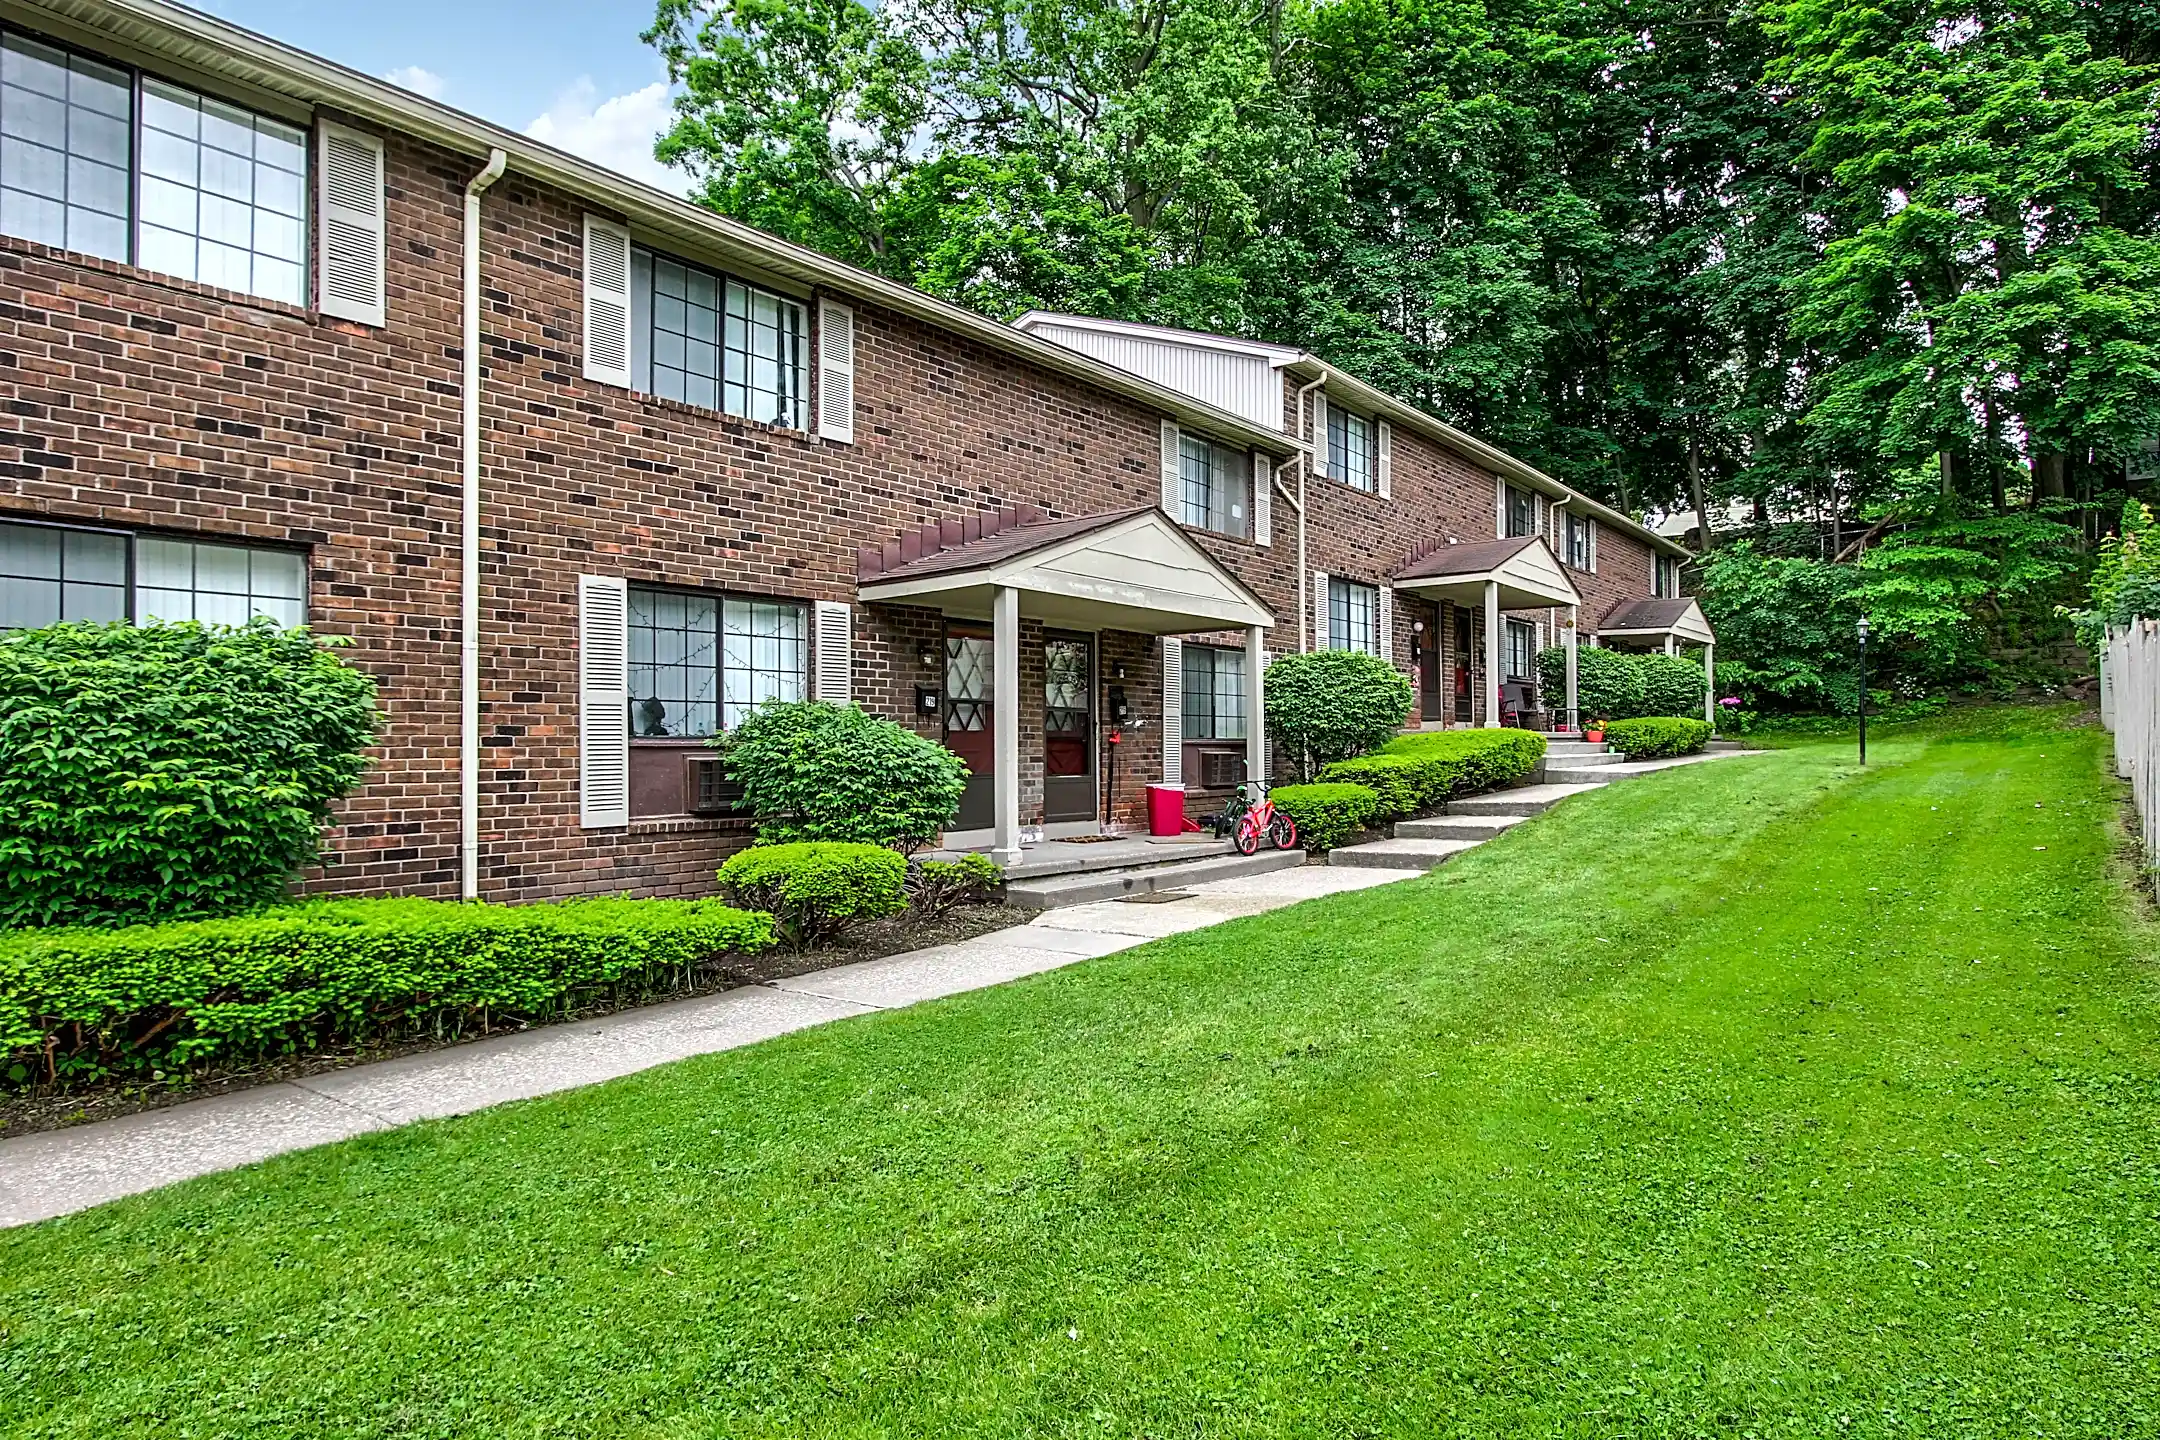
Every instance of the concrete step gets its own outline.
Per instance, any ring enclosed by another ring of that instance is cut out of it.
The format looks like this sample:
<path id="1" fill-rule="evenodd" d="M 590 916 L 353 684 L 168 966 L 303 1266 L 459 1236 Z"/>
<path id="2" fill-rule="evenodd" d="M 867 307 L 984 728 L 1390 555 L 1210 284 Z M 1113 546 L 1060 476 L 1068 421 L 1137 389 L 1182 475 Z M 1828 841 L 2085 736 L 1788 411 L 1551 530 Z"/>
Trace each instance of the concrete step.
<path id="1" fill-rule="evenodd" d="M 1563 740 L 1561 741 L 1548 741 L 1546 751 L 1548 758 L 1607 753 L 1608 747 L 1606 742 L 1593 743 L 1577 740 Z"/>
<path id="2" fill-rule="evenodd" d="M 1620 779 L 1632 778 L 1634 773 L 1617 756 L 1612 764 L 1593 766 L 1579 765 L 1572 762 L 1562 765 L 1549 765 L 1545 773 L 1546 784 L 1599 786 Z"/>
<path id="3" fill-rule="evenodd" d="M 1232 853 L 1124 869 L 1086 871 L 1009 880 L 1005 893 L 1008 903 L 1040 911 L 1177 889 L 1209 881 L 1236 879 L 1299 866 L 1307 860 L 1302 848 L 1283 851 L 1264 849 L 1249 858 Z"/>
<path id="4" fill-rule="evenodd" d="M 1538 814 L 1570 796 L 1586 793 L 1600 788 L 1600 782 L 1554 783 L 1548 779 L 1548 783 L 1491 792 L 1450 801 L 1445 809 L 1448 816 L 1497 815 L 1527 816 Z"/>
<path id="5" fill-rule="evenodd" d="M 1705 751 L 1720 752 L 1737 752 L 1746 748 L 1743 742 L 1726 739 L 1714 739 L 1706 743 Z"/>
<path id="6" fill-rule="evenodd" d="M 1519 814 L 1450 814 L 1444 816 L 1398 821 L 1394 827 L 1396 838 L 1432 840 L 1487 840 L 1530 817 Z"/>
<path id="7" fill-rule="evenodd" d="M 1482 842 L 1474 840 L 1405 838 L 1399 837 L 1329 851 L 1328 862 L 1331 866 L 1416 870 L 1430 870 Z"/>
<path id="8" fill-rule="evenodd" d="M 1625 757 L 1618 752 L 1599 749 L 1598 751 L 1558 755 L 1548 754 L 1546 761 L 1547 768 L 1564 767 L 1574 768 L 1623 763 Z"/>

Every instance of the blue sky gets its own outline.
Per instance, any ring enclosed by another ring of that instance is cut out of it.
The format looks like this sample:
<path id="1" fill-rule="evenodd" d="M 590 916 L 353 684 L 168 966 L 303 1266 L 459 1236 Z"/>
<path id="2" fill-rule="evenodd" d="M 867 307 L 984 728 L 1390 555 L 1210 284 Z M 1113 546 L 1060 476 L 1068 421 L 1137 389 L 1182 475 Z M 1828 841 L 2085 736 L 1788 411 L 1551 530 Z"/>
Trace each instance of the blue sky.
<path id="1" fill-rule="evenodd" d="M 655 13 L 651 3 L 556 3 L 550 0 L 413 0 L 190 0 L 223 19 L 371 74 L 391 78 L 447 103 L 653 182 L 680 190 L 682 182 L 650 161 L 650 142 L 667 118 L 664 68 L 655 52 L 637 38 Z"/>

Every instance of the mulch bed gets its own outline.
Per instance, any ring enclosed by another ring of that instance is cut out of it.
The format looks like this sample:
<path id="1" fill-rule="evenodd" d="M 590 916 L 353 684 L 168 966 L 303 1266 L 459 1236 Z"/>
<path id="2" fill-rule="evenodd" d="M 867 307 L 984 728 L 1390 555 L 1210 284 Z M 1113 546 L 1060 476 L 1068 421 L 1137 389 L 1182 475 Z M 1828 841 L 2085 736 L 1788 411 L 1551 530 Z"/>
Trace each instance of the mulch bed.
<path id="1" fill-rule="evenodd" d="M 449 1048 L 481 1037 L 467 1036 L 452 1040 L 419 1040 L 291 1057 L 258 1067 L 211 1070 L 166 1082 L 116 1084 L 111 1087 L 53 1095 L 0 1095 L 0 1139 L 38 1133 L 164 1108 L 195 1100 L 403 1056 Z M 1040 912 L 1010 905 L 963 906 L 928 921 L 905 915 L 866 924 L 849 933 L 843 944 L 811 952 L 770 951 L 721 966 L 683 989 L 647 996 L 628 1006 L 597 1005 L 548 1023 L 568 1023 L 652 1004 L 707 995 L 932 946 L 948 944 L 1026 923 Z"/>

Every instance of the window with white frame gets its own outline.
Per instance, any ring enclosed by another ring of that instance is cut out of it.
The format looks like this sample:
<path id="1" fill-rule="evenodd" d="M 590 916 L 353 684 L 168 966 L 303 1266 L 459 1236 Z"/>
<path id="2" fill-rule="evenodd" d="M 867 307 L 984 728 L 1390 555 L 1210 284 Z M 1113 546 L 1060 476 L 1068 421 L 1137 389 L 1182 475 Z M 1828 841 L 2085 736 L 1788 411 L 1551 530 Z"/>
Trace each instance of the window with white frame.
<path id="1" fill-rule="evenodd" d="M 1536 512 L 1533 492 L 1518 486 L 1508 485 L 1504 487 L 1504 535 L 1509 538 L 1533 535 L 1536 531 Z"/>
<path id="2" fill-rule="evenodd" d="M 1328 475 L 1356 489 L 1370 492 L 1377 489 L 1377 475 L 1372 423 L 1366 418 L 1349 413 L 1331 404 L 1327 410 Z"/>
<path id="3" fill-rule="evenodd" d="M 0 522 L 0 630 L 36 628 L 64 621 L 195 621 L 236 626 L 261 617 L 289 627 L 306 619 L 306 555 L 299 551 L 272 547 L 189 540 L 67 526 Z"/>
<path id="4" fill-rule="evenodd" d="M 1251 476 L 1251 462 L 1247 454 L 1191 434 L 1179 435 L 1180 479 L 1180 520 L 1183 524 L 1239 539 L 1247 538 Z"/>
<path id="5" fill-rule="evenodd" d="M 1534 678 L 1537 643 L 1537 629 L 1533 623 L 1510 619 L 1506 622 L 1505 647 L 1506 678 L 1511 681 L 1526 681 Z"/>
<path id="6" fill-rule="evenodd" d="M 0 232 L 230 290 L 294 304 L 307 303 L 307 149 L 305 133 L 289 124 L 174 84 L 87 58 L 11 31 L 0 36 Z"/>
<path id="7" fill-rule="evenodd" d="M 1182 647 L 1183 717 L 1182 737 L 1186 740 L 1241 740 L 1247 737 L 1246 689 L 1246 654 L 1240 649 L 1189 643 Z"/>
<path id="8" fill-rule="evenodd" d="M 1658 598 L 1677 598 L 1680 593 L 1679 579 L 1680 561 L 1676 556 L 1660 555 L 1655 558 L 1653 593 Z"/>
<path id="9" fill-rule="evenodd" d="M 1565 560 L 1570 567 L 1587 572 L 1592 568 L 1593 521 L 1588 517 L 1569 512 L 1563 512 L 1565 520 Z"/>
<path id="10" fill-rule="evenodd" d="M 1327 648 L 1378 654 L 1378 587 L 1330 577 L 1328 584 L 1328 625 Z"/>
<path id="11" fill-rule="evenodd" d="M 806 429 L 807 310 L 801 302 L 723 274 L 638 247 L 632 251 L 632 388 L 644 393 L 793 429 Z"/>
<path id="12" fill-rule="evenodd" d="M 629 704 L 631 736 L 641 739 L 701 738 L 735 727 L 755 705 L 767 699 L 800 700 L 807 694 L 808 649 L 807 606 L 798 602 L 631 585 L 628 590 Z"/>

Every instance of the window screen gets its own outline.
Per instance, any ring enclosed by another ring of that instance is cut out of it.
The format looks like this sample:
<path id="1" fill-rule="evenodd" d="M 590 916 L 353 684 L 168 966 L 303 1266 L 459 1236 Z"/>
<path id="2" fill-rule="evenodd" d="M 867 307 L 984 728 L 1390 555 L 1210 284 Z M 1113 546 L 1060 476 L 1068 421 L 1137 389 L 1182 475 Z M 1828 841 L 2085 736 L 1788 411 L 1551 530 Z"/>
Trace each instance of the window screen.
<path id="1" fill-rule="evenodd" d="M 0 231 L 36 242 L 117 261 L 127 261 L 131 146 L 132 77 L 127 73 L 12 34 L 0 36 Z"/>
<path id="2" fill-rule="evenodd" d="M 1328 412 L 1329 475 L 1359 490 L 1371 491 L 1376 488 L 1371 423 L 1364 418 L 1351 414 L 1331 405 Z"/>
<path id="3" fill-rule="evenodd" d="M 1250 461 L 1244 454 L 1193 435 L 1179 435 L 1180 472 L 1180 519 L 1183 524 L 1240 539 L 1247 537 L 1247 501 L 1250 478 Z"/>
<path id="4" fill-rule="evenodd" d="M 239 626 L 261 615 L 284 625 L 298 625 L 305 620 L 305 557 L 298 552 L 234 545 L 140 537 L 136 542 L 136 612 L 138 620 L 196 621 Z"/>
<path id="5" fill-rule="evenodd" d="M 117 534 L 15 524 L 0 524 L 0 630 L 38 628 L 64 621 L 108 622 L 127 618 L 127 536 Z"/>
<path id="6" fill-rule="evenodd" d="M 1377 587 L 1331 578 L 1329 582 L 1329 648 L 1373 654 L 1378 653 L 1377 630 Z"/>
<path id="7" fill-rule="evenodd" d="M 645 393 L 751 419 L 800 429 L 804 427 L 806 309 L 800 303 L 697 266 L 641 249 L 633 252 L 633 387 Z"/>
<path id="8" fill-rule="evenodd" d="M 296 304 L 305 303 L 306 143 L 300 129 L 147 77 L 143 86 L 140 264 L 145 268 L 223 288 Z"/>
<path id="9" fill-rule="evenodd" d="M 1183 705 L 1183 734 L 1184 739 L 1239 740 L 1246 738 L 1245 655 L 1242 650 L 1187 643 L 1182 649 Z"/>

